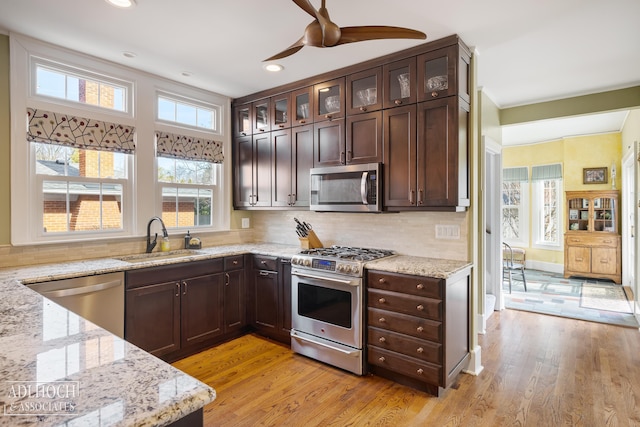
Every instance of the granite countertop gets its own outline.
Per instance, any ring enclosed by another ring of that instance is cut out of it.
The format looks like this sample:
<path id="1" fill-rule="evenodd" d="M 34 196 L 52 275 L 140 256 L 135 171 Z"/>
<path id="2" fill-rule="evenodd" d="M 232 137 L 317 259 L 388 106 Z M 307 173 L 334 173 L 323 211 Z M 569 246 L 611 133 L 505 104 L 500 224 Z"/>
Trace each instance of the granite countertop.
<path id="1" fill-rule="evenodd" d="M 24 285 L 47 281 L 94 275 L 162 265 L 250 253 L 290 258 L 301 251 L 297 246 L 270 244 L 241 244 L 215 247 L 176 253 L 174 258 L 159 253 L 143 260 L 129 257 L 107 258 L 4 269 L 0 269 L 0 317 L 0 374 L 4 380 L 0 385 L 0 404 L 5 412 L 0 415 L 0 427 L 17 425 L 58 426 L 71 421 L 75 425 L 160 426 L 169 424 L 201 408 L 216 398 L 215 390 L 146 352 L 43 297 Z M 469 262 L 397 255 L 366 263 L 366 268 L 391 272 L 428 276 L 445 279 L 471 266 Z M 59 385 L 66 392 L 53 399 L 40 397 L 25 398 L 21 393 L 28 386 L 36 387 L 38 383 Z M 53 414 L 39 416 L 7 415 L 44 404 Z"/>

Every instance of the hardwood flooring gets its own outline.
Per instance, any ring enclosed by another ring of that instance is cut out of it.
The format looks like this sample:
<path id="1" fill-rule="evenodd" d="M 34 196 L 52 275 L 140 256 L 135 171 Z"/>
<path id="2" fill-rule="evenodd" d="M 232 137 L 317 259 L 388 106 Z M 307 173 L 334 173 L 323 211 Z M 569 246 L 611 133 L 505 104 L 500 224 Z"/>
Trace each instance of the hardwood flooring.
<path id="1" fill-rule="evenodd" d="M 359 377 L 293 353 L 287 347 L 255 335 L 248 335 L 174 363 L 179 368 L 213 387 L 217 393 L 216 400 L 204 408 L 205 426 L 537 426 L 640 426 L 640 332 L 636 329 L 511 310 L 494 313 L 488 320 L 487 334 L 480 337 L 484 370 L 477 376 L 461 374 L 458 381 L 438 398 L 374 376 Z"/>

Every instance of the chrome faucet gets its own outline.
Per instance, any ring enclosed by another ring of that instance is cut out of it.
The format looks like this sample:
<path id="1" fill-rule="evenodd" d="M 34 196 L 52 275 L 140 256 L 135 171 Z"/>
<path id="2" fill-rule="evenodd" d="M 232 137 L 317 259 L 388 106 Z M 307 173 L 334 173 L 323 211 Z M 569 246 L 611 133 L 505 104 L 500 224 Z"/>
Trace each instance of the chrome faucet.
<path id="1" fill-rule="evenodd" d="M 161 218 L 157 216 L 153 216 L 149 221 L 147 225 L 146 243 L 147 243 L 146 253 L 151 253 L 156 245 L 157 241 L 158 234 L 156 232 L 153 241 L 151 241 L 150 236 L 150 230 L 152 222 L 156 220 L 160 222 L 162 227 L 163 237 L 168 237 L 168 233 L 166 229 L 165 225 Z"/>

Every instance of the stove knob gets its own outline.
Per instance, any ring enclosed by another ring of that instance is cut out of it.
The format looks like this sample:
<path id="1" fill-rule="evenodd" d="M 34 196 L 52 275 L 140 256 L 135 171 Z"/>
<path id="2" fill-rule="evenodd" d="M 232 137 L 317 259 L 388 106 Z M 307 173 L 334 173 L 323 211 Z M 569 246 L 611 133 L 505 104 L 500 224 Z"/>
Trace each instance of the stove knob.
<path id="1" fill-rule="evenodd" d="M 357 274 L 359 269 L 358 268 L 356 265 L 353 265 L 351 268 L 352 273 Z"/>
<path id="2" fill-rule="evenodd" d="M 336 267 L 336 271 L 341 272 L 345 271 L 344 270 L 344 265 L 340 264 L 339 263 Z"/>
<path id="3" fill-rule="evenodd" d="M 311 266 L 311 261 L 308 259 L 304 259 L 303 261 L 303 265 L 307 267 Z"/>

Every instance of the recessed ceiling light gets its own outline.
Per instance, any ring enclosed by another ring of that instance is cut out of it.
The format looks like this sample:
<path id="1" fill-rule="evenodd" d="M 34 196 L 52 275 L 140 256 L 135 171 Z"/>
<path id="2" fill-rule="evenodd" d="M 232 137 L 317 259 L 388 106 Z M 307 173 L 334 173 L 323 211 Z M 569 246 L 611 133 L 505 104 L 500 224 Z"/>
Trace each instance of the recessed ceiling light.
<path id="1" fill-rule="evenodd" d="M 123 52 L 123 56 L 127 57 L 128 58 L 134 58 L 138 55 L 136 53 L 128 51 L 124 51 L 126 52 Z"/>
<path id="2" fill-rule="evenodd" d="M 263 66 L 264 69 L 271 72 L 278 72 L 283 70 L 284 68 L 282 65 L 273 63 L 271 64 L 267 64 Z"/>
<path id="3" fill-rule="evenodd" d="M 134 6 L 136 1 L 132 0 L 106 0 L 108 3 L 114 6 L 122 8 L 129 8 Z"/>

